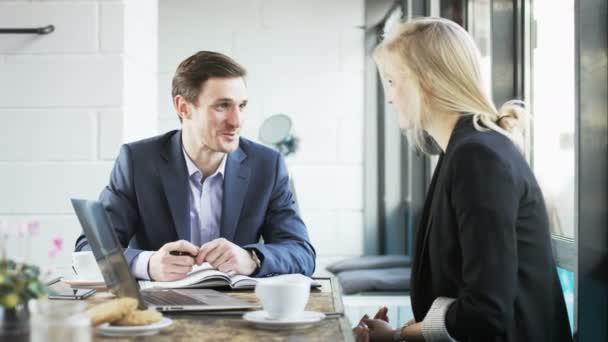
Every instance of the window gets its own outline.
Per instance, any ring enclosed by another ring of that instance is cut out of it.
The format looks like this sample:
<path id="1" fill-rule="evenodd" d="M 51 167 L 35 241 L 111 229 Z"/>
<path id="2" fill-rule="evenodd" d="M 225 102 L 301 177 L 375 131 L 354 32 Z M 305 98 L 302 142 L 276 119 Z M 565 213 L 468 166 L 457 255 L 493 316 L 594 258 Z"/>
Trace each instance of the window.
<path id="1" fill-rule="evenodd" d="M 532 52 L 532 68 L 531 72 L 532 82 L 532 161 L 533 169 L 545 196 L 553 233 L 574 240 L 575 222 L 575 136 L 575 83 L 574 0 L 563 0 L 561 1 L 533 1 L 532 13 L 536 35 Z"/>
<path id="2" fill-rule="evenodd" d="M 532 1 L 532 36 L 530 56 L 531 69 L 529 75 L 531 83 L 530 99 L 531 109 L 531 162 L 536 177 L 543 192 L 548 211 L 553 237 L 554 256 L 558 265 L 558 272 L 568 312 L 571 328 L 574 332 L 575 300 L 575 280 L 576 247 L 574 243 L 577 220 L 575 203 L 577 198 L 576 187 L 576 125 L 577 111 L 576 104 L 575 23 L 574 0 L 552 1 Z"/>
<path id="3" fill-rule="evenodd" d="M 488 94 L 492 93 L 491 84 L 492 86 L 492 72 L 491 37 L 492 33 L 491 22 L 491 4 L 490 0 L 477 0 L 475 1 L 470 1 L 468 8 L 468 25 L 467 29 L 471 34 L 480 51 L 481 59 L 482 76 L 484 79 L 484 83 Z"/>

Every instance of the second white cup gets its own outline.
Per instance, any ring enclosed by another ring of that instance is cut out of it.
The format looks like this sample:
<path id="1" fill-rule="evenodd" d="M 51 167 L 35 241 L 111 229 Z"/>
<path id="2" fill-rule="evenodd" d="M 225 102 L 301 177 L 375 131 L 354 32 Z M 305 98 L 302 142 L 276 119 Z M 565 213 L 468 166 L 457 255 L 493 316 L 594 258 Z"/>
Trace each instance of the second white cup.
<path id="1" fill-rule="evenodd" d="M 254 292 L 261 302 L 270 319 L 281 320 L 288 320 L 296 318 L 301 315 L 308 301 L 310 293 L 310 279 L 300 275 L 286 275 L 268 279 L 260 279 L 257 284 Z"/>

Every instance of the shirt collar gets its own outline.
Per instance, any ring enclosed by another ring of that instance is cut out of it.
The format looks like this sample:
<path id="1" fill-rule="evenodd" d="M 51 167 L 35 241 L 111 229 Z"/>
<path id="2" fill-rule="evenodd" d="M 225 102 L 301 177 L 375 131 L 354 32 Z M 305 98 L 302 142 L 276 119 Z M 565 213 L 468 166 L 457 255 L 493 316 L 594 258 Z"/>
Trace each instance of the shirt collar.
<path id="1" fill-rule="evenodd" d="M 202 178 L 203 173 L 190 158 L 187 154 L 185 150 L 186 149 L 182 149 L 186 163 L 189 177 L 199 172 Z M 223 177 L 225 173 L 225 168 L 227 156 L 227 154 L 225 154 L 221 161 L 217 170 L 211 175 L 208 177 L 213 177 L 218 174 L 219 174 Z"/>

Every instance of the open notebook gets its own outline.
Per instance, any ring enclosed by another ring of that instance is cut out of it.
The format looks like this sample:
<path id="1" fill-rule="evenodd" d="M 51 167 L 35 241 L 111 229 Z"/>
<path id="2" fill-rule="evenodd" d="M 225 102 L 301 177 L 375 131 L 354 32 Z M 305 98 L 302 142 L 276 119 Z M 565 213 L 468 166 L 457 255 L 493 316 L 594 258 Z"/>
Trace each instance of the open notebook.
<path id="1" fill-rule="evenodd" d="M 147 281 L 139 281 L 140 289 L 157 288 L 169 288 L 173 289 L 180 288 L 203 288 L 230 287 L 233 289 L 254 289 L 259 279 L 270 279 L 273 277 L 265 278 L 254 278 L 242 275 L 228 274 L 220 271 L 214 268 L 208 263 L 204 263 L 201 265 L 195 265 L 192 271 L 188 273 L 186 277 L 180 280 L 167 282 Z M 320 287 L 321 284 L 311 279 L 311 287 Z"/>

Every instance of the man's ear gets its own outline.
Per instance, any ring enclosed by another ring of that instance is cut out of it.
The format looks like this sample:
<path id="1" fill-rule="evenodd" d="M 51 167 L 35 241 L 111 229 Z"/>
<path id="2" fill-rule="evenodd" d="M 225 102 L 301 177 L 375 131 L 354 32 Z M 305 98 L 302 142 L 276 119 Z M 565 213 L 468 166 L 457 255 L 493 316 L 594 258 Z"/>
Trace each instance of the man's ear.
<path id="1" fill-rule="evenodd" d="M 183 120 L 192 118 L 191 117 L 191 112 L 189 107 L 190 107 L 188 103 L 184 97 L 180 95 L 176 95 L 174 99 L 174 107 L 178 116 Z"/>

